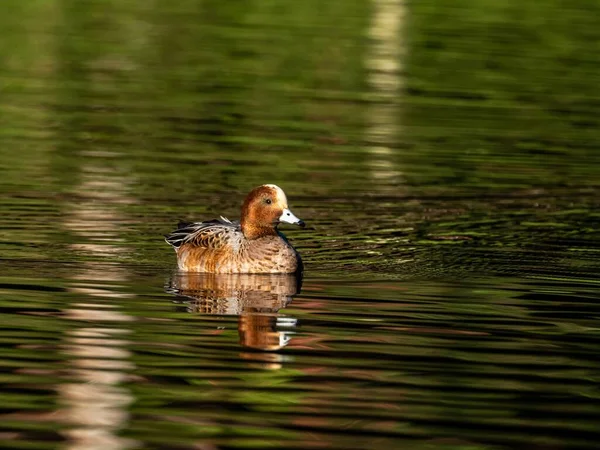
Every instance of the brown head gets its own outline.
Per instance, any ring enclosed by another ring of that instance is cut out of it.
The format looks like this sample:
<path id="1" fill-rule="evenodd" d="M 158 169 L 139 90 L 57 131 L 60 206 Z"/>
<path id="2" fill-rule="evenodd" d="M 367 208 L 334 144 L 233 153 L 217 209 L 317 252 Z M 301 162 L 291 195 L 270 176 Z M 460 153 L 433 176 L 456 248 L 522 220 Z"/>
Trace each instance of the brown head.
<path id="1" fill-rule="evenodd" d="M 280 222 L 284 222 L 298 225 L 304 228 L 304 222 L 296 217 L 289 209 L 286 196 L 282 189 L 275 185 L 267 184 L 258 187 L 252 190 L 247 196 L 242 206 L 241 219 L 241 226 L 244 236 L 248 239 L 256 239 L 265 236 L 277 234 L 276 228 Z"/>

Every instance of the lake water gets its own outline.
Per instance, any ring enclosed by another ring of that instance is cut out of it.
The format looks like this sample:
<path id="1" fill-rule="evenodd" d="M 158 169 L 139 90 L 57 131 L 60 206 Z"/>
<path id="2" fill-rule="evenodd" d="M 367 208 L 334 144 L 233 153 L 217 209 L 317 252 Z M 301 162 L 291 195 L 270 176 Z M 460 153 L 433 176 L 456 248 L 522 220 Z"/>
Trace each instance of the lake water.
<path id="1" fill-rule="evenodd" d="M 404 2 L 399 0 L 205 1 L 2 0 L 0 14 L 0 448 L 13 449 L 346 449 L 596 449 L 600 438 L 600 199 L 600 3 L 582 0 L 525 4 L 519 1 Z M 280 227 L 305 259 L 305 277 L 240 275 L 177 274 L 173 250 L 162 239 L 180 219 L 237 218 L 245 193 L 262 183 L 276 183 L 286 190 L 292 211 L 306 222 L 308 228 Z"/>

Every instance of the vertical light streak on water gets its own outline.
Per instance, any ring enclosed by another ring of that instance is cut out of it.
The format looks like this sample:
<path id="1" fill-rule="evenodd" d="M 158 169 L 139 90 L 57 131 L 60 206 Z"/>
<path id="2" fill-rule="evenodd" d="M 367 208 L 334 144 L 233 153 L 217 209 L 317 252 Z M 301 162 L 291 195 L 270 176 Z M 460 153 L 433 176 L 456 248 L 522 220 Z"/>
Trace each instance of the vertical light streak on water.
<path id="1" fill-rule="evenodd" d="M 368 150 L 371 156 L 370 161 L 371 171 L 373 178 L 386 182 L 395 183 L 401 182 L 401 173 L 394 163 L 392 146 L 398 139 L 401 132 L 400 117 L 400 107 L 403 88 L 402 62 L 405 52 L 403 45 L 403 29 L 407 12 L 406 2 L 402 0 L 373 0 L 374 12 L 368 32 L 371 44 L 366 56 L 366 66 L 368 70 L 368 80 L 374 99 L 366 113 L 367 126 L 366 128 L 367 140 L 370 144 Z"/>
<path id="2" fill-rule="evenodd" d="M 128 407 L 133 400 L 127 389 L 119 386 L 134 368 L 130 360 L 132 354 L 125 348 L 129 342 L 123 338 L 127 333 L 126 329 L 93 326 L 76 328 L 65 336 L 65 351 L 71 357 L 69 374 L 72 382 L 59 385 L 58 389 L 64 408 L 65 421 L 70 427 L 63 433 L 70 439 L 66 447 L 70 450 L 92 450 L 101 449 L 120 450 L 135 447 L 135 442 L 118 436 L 118 432 L 127 424 L 129 418 Z M 69 311 L 73 319 L 96 322 L 121 321 L 131 320 L 128 316 L 112 311 L 93 310 L 87 304 L 85 308 Z"/>
<path id="3" fill-rule="evenodd" d="M 118 175 L 102 164 L 103 159 L 111 155 L 91 153 L 95 158 L 89 163 L 82 166 L 77 193 L 80 200 L 70 205 L 64 224 L 64 228 L 81 240 L 70 246 L 76 257 L 86 259 L 72 275 L 69 290 L 85 300 L 70 304 L 64 311 L 64 316 L 79 323 L 88 321 L 88 325 L 73 328 L 65 337 L 64 351 L 70 356 L 69 367 L 70 382 L 61 384 L 58 389 L 64 409 L 65 420 L 69 427 L 64 432 L 70 443 L 65 447 L 70 450 L 121 450 L 136 447 L 135 441 L 119 437 L 118 432 L 126 426 L 129 419 L 128 406 L 134 400 L 128 389 L 121 386 L 135 368 L 131 360 L 131 353 L 127 348 L 129 341 L 125 338 L 131 331 L 124 325 L 134 319 L 120 311 L 119 301 L 133 295 L 122 290 L 128 279 L 127 270 L 118 263 L 118 258 L 127 258 L 130 249 L 120 244 L 119 224 L 126 220 L 118 205 L 134 201 L 127 194 L 130 183 L 126 176 Z"/>

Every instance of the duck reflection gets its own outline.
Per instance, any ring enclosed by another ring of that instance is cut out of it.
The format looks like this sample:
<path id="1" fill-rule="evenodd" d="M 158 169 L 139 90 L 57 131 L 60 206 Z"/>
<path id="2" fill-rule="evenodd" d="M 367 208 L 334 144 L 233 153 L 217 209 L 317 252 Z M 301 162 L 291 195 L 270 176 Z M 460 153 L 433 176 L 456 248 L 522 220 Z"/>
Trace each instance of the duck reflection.
<path id="1" fill-rule="evenodd" d="M 195 313 L 218 315 L 239 315 L 238 327 L 240 343 L 243 347 L 269 351 L 277 350 L 287 345 L 297 322 L 295 318 L 279 314 L 278 311 L 288 306 L 301 289 L 302 276 L 287 274 L 218 274 L 177 272 L 170 278 L 166 291 L 177 295 L 188 311 Z"/>

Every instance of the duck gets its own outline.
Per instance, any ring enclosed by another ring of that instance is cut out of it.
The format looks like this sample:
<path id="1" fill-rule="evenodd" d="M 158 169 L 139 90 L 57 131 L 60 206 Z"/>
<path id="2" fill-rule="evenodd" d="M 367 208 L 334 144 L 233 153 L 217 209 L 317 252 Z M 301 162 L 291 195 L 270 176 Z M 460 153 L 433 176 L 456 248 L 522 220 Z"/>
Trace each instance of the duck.
<path id="1" fill-rule="evenodd" d="M 281 188 L 273 184 L 264 184 L 251 190 L 244 200 L 241 210 L 241 217 L 239 221 L 232 221 L 222 216 L 218 219 L 199 222 L 180 222 L 176 230 L 165 236 L 165 241 L 174 248 L 177 256 L 177 263 L 179 271 L 228 274 L 237 273 L 255 273 L 259 274 L 290 273 L 302 274 L 303 264 L 300 255 L 278 229 L 280 223 L 287 223 L 305 227 L 305 223 L 290 211 L 286 195 Z"/>

